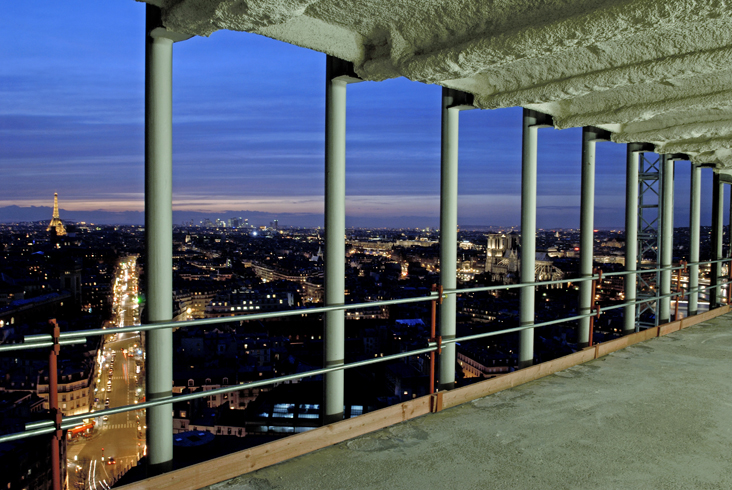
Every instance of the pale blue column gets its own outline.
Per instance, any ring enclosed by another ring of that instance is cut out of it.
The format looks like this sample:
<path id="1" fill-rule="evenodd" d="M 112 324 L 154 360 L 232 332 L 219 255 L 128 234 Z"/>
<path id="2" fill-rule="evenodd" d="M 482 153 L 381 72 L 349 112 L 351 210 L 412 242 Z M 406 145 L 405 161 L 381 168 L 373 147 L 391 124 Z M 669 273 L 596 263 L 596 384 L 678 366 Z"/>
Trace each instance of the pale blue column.
<path id="1" fill-rule="evenodd" d="M 690 244 L 689 261 L 692 265 L 689 266 L 689 281 L 688 314 L 690 316 L 698 314 L 699 282 L 699 266 L 695 264 L 699 261 L 700 239 L 700 223 L 701 209 L 700 205 L 701 197 L 701 166 L 692 162 L 691 166 L 690 187 Z"/>
<path id="2" fill-rule="evenodd" d="M 626 155 L 626 193 L 625 226 L 625 271 L 630 272 L 636 271 L 637 267 L 638 241 L 638 215 L 639 171 L 639 152 L 636 144 L 628 144 Z M 624 307 L 624 322 L 623 333 L 627 335 L 635 331 L 636 325 L 636 304 L 630 304 Z M 625 301 L 631 303 L 637 300 L 637 275 L 628 273 L 625 277 Z"/>
<path id="3" fill-rule="evenodd" d="M 522 149 L 522 180 L 521 203 L 521 240 L 520 275 L 521 283 L 535 283 L 536 220 L 537 176 L 537 160 L 538 128 L 551 126 L 551 117 L 528 109 L 523 109 Z M 520 326 L 529 327 L 534 324 L 535 316 L 535 286 L 521 287 L 520 298 Z M 519 348 L 519 368 L 532 366 L 534 357 L 534 328 L 527 328 L 520 331 Z"/>
<path id="4" fill-rule="evenodd" d="M 582 135 L 581 184 L 580 233 L 580 274 L 582 278 L 591 278 L 593 274 L 594 250 L 594 213 L 595 191 L 595 169 L 596 141 L 609 141 L 610 136 L 608 132 L 594 127 L 584 127 Z M 592 295 L 592 281 L 580 282 L 580 294 L 579 298 L 580 314 L 589 314 L 594 302 Z M 578 347 L 586 347 L 589 343 L 590 317 L 580 319 L 578 323 L 577 340 Z"/>
<path id="5" fill-rule="evenodd" d="M 666 155 L 660 155 L 662 169 L 661 174 L 662 180 L 660 188 L 661 192 L 660 201 L 660 231 L 659 244 L 660 248 L 659 259 L 661 269 L 671 267 L 673 260 L 673 235 L 674 231 L 673 220 L 673 211 L 674 161 Z M 659 300 L 658 314 L 660 324 L 668 323 L 670 319 L 670 310 L 671 300 L 669 296 Z M 668 296 L 671 292 L 672 271 L 665 270 L 660 272 L 660 296 Z"/>
<path id="6" fill-rule="evenodd" d="M 145 180 L 146 300 L 145 311 L 147 323 L 171 322 L 173 312 L 172 221 L 172 43 L 191 37 L 168 31 L 161 26 L 159 8 L 147 4 L 146 12 L 145 142 Z M 146 397 L 148 401 L 172 396 L 173 369 L 172 360 L 173 353 L 172 328 L 148 331 L 145 338 L 146 359 Z M 148 475 L 155 475 L 172 469 L 173 451 L 173 428 L 172 403 L 147 409 Z"/>
<path id="7" fill-rule="evenodd" d="M 346 88 L 349 83 L 360 81 L 354 73 L 352 64 L 328 55 L 326 62 L 325 184 L 325 227 L 324 286 L 325 306 L 343 305 L 345 300 L 345 240 L 346 140 Z M 325 312 L 324 319 L 324 367 L 343 366 L 345 353 L 344 310 Z M 327 424 L 343 419 L 344 409 L 344 371 L 340 370 L 324 374 L 324 399 L 323 422 Z"/>
<path id="8" fill-rule="evenodd" d="M 724 208 L 723 204 L 724 198 L 724 190 L 720 175 L 717 169 L 714 169 L 713 178 L 712 213 L 712 240 L 711 244 L 712 260 L 722 259 L 723 229 L 723 216 Z M 713 263 L 711 270 L 711 277 L 710 286 L 718 286 L 721 280 L 721 263 Z M 720 306 L 721 292 L 719 286 L 714 289 L 709 291 L 710 305 L 710 309 Z"/>
<path id="9" fill-rule="evenodd" d="M 442 88 L 441 166 L 440 219 L 440 281 L 444 291 L 456 290 L 457 279 L 458 175 L 459 120 L 459 111 L 472 108 L 472 95 L 452 89 Z M 439 358 L 438 390 L 448 390 L 454 388 L 455 378 L 456 352 L 454 342 L 442 347 L 442 352 Z M 440 335 L 444 341 L 454 339 L 456 334 L 456 295 L 448 295 L 443 301 L 440 307 Z"/>

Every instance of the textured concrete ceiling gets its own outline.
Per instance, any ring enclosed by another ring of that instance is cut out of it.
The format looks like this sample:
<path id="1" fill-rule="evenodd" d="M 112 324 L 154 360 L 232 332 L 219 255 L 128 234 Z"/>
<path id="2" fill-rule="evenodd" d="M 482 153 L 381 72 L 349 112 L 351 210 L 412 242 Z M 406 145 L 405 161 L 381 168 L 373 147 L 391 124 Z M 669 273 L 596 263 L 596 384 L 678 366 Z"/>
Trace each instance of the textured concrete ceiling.
<path id="1" fill-rule="evenodd" d="M 170 30 L 204 37 L 219 29 L 253 32 L 354 62 L 356 72 L 365 80 L 381 80 L 403 76 L 411 80 L 442 85 L 472 93 L 477 107 L 485 109 L 522 106 L 553 115 L 557 129 L 590 125 L 612 130 L 614 142 L 652 142 L 661 153 L 687 153 L 695 163 L 713 164 L 732 173 L 732 0 L 246 0 L 145 0 L 162 8 L 164 25 Z"/>

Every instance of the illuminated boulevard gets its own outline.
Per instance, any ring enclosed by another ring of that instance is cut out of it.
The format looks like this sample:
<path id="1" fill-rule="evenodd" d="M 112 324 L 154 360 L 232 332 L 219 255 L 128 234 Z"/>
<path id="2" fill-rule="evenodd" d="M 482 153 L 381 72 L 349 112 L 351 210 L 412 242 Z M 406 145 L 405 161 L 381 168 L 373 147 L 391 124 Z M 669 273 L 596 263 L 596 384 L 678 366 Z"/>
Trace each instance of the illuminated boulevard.
<path id="1" fill-rule="evenodd" d="M 94 417 L 95 427 L 89 437 L 74 441 L 69 441 L 67 453 L 68 462 L 69 488 L 102 490 L 111 486 L 130 468 L 136 465 L 145 448 L 144 429 L 145 418 L 144 413 L 127 412 L 113 415 Z M 105 336 L 103 350 L 96 368 L 94 411 L 112 407 L 136 403 L 144 391 L 140 334 L 128 333 Z M 139 324 L 138 282 L 134 257 L 121 260 L 114 284 L 114 325 L 127 326 Z"/>

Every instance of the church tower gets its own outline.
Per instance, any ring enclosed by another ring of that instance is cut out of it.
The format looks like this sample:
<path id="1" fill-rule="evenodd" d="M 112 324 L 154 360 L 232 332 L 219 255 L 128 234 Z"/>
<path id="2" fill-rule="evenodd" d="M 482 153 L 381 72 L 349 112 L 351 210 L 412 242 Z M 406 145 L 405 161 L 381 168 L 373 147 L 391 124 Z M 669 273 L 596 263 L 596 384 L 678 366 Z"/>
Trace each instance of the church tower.
<path id="1" fill-rule="evenodd" d="M 58 199 L 58 195 L 56 192 L 54 195 L 54 201 L 53 214 L 52 219 L 47 229 L 47 232 L 52 232 L 50 231 L 55 230 L 55 236 L 62 236 L 66 235 L 66 230 L 64 225 L 59 216 Z"/>

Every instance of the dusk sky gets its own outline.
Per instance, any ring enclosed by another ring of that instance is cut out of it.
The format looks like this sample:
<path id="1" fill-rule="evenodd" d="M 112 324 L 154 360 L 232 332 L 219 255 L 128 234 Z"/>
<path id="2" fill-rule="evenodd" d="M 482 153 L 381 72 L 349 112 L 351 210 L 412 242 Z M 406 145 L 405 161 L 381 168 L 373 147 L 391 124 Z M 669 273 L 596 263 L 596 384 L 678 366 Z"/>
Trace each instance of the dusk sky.
<path id="1" fill-rule="evenodd" d="M 64 2 L 9 2 L 0 19 L 0 206 L 51 206 L 54 191 L 59 193 L 62 210 L 143 210 L 144 124 L 144 4 L 129 0 Z M 325 55 L 248 33 L 218 31 L 209 38 L 196 37 L 174 45 L 174 210 L 209 211 L 212 219 L 232 217 L 225 210 L 323 214 L 324 179 L 324 97 Z M 375 226 L 403 225 L 437 226 L 439 213 L 440 137 L 440 87 L 401 79 L 350 85 L 348 90 L 347 163 L 347 216 Z M 519 225 L 520 209 L 521 108 L 461 112 L 459 225 Z M 579 227 L 581 129 L 557 130 L 540 130 L 538 221 L 539 228 Z M 626 146 L 602 142 L 597 149 L 596 227 L 623 227 Z M 688 226 L 689 162 L 680 162 L 676 168 L 676 226 Z M 710 223 L 711 170 L 703 170 L 702 224 Z"/>

